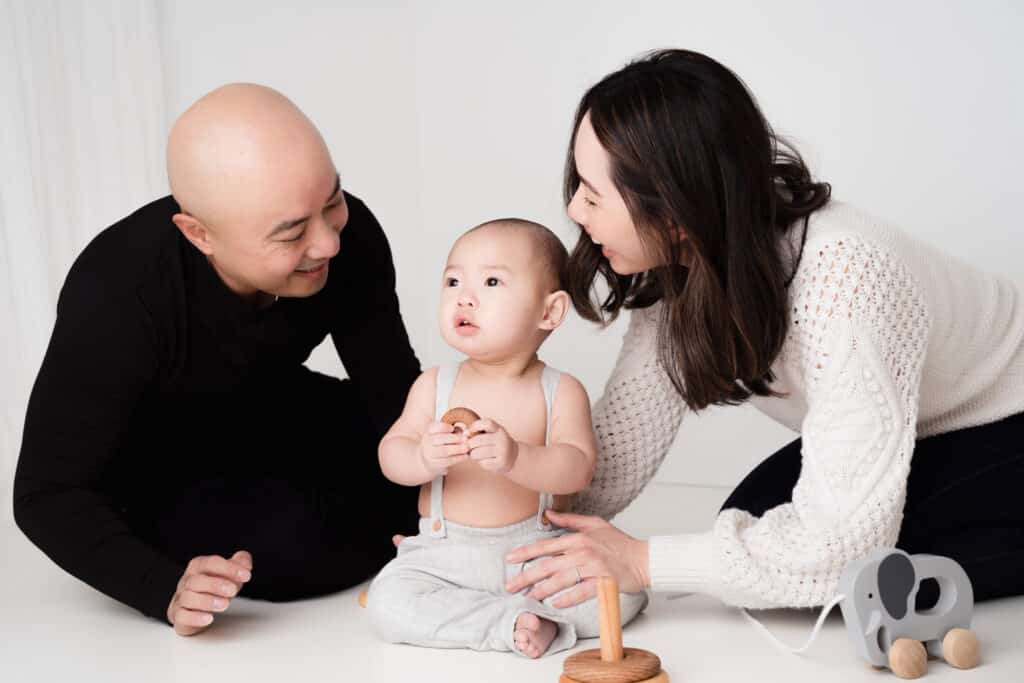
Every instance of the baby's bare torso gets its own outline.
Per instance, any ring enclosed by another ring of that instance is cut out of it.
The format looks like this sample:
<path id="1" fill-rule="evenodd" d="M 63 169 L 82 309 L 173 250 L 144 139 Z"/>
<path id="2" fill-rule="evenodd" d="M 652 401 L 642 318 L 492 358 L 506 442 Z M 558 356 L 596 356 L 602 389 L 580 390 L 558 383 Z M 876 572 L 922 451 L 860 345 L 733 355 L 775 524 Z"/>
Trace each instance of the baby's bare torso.
<path id="1" fill-rule="evenodd" d="M 547 410 L 541 380 L 544 364 L 538 363 L 520 378 L 495 381 L 479 377 L 466 367 L 459 372 L 447 408 L 462 407 L 471 409 L 483 418 L 493 420 L 503 426 L 512 438 L 519 442 L 540 446 L 545 444 Z M 539 493 L 516 484 L 505 475 L 485 471 L 474 461 L 467 461 L 449 469 L 444 481 L 442 510 L 445 518 L 459 524 L 481 527 L 496 527 L 509 525 L 535 515 L 538 509 Z M 420 516 L 430 516 L 430 483 L 421 486 L 418 509 Z M 564 510 L 569 496 L 555 496 L 554 506 L 556 510 Z"/>

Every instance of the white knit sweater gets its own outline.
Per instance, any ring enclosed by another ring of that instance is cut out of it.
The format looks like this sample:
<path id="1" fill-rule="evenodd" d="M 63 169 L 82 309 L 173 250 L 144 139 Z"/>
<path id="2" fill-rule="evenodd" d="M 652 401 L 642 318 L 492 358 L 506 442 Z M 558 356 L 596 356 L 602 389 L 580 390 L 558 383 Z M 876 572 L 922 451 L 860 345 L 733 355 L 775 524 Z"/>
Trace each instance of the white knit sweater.
<path id="1" fill-rule="evenodd" d="M 772 386 L 786 397 L 751 399 L 760 410 L 803 435 L 802 468 L 791 502 L 769 510 L 760 519 L 738 510 L 724 510 L 707 533 L 652 537 L 649 555 L 652 590 L 708 593 L 734 605 L 750 607 L 818 606 L 832 598 L 842 569 L 876 547 L 896 544 L 915 439 L 990 422 L 1024 411 L 1024 298 L 1015 283 L 973 269 L 836 200 L 811 216 L 804 253 L 790 291 L 788 336 L 772 368 L 778 380 Z M 574 511 L 611 518 L 635 498 L 658 469 L 677 433 L 685 408 L 657 359 L 656 331 L 662 304 L 633 312 L 617 363 L 592 414 L 600 451 L 593 484 L 574 498 Z M 785 237 L 799 247 L 802 221 Z"/>

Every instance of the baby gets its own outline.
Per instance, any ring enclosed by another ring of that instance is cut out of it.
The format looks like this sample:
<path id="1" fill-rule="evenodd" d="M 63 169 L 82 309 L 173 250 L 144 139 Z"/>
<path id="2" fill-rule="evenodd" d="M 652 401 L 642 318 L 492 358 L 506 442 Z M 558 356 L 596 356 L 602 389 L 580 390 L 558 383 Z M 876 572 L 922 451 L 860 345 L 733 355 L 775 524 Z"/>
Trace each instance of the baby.
<path id="1" fill-rule="evenodd" d="M 544 511 L 564 509 L 569 495 L 586 487 L 594 474 L 596 451 L 588 397 L 580 381 L 545 365 L 536 355 L 541 344 L 564 319 L 570 304 L 562 281 L 568 254 L 560 240 L 544 226 L 518 218 L 487 222 L 468 231 L 453 245 L 443 277 L 439 323 L 445 342 L 469 357 L 458 366 L 427 369 L 411 387 L 402 415 L 380 442 L 379 457 L 383 473 L 395 483 L 419 487 L 420 534 L 401 541 L 396 557 L 373 579 L 366 606 L 376 630 L 388 641 L 428 646 L 513 651 L 532 658 L 573 647 L 578 637 L 599 636 L 596 599 L 563 610 L 550 605 L 559 592 L 541 602 L 528 597 L 529 587 L 513 595 L 503 590 L 507 580 L 533 563 L 505 564 L 504 556 L 514 547 L 567 533 L 549 524 Z M 466 407 L 482 417 L 459 431 L 439 420 L 451 407 Z M 619 610 L 625 625 L 647 605 L 646 593 L 622 594 Z"/>

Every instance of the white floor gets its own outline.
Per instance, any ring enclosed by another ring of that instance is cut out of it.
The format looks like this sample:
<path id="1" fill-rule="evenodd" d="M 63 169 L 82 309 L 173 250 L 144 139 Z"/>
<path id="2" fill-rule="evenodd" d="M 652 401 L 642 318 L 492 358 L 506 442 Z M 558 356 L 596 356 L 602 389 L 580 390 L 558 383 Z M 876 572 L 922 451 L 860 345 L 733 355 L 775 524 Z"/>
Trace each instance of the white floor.
<path id="1" fill-rule="evenodd" d="M 237 600 L 210 631 L 195 638 L 181 638 L 165 627 L 96 593 L 56 568 L 8 523 L 0 528 L 0 683 L 67 681 L 139 682 L 332 681 L 557 682 L 565 655 L 530 661 L 511 654 L 426 649 L 380 643 L 373 637 L 357 604 L 358 588 L 327 598 L 282 605 Z M 756 631 L 736 610 L 697 595 L 671 600 L 656 596 L 648 610 L 624 631 L 624 645 L 647 649 L 659 655 L 672 681 L 871 681 L 894 680 L 889 673 L 872 670 L 853 656 L 837 608 L 808 654 L 797 656 L 783 652 Z M 973 623 L 983 648 L 983 665 L 971 671 L 959 671 L 933 659 L 926 681 L 1024 681 L 1024 648 L 1022 641 L 1024 597 L 978 605 Z M 654 484 L 616 521 L 629 532 L 641 535 L 705 529 L 726 494 L 722 489 Z M 758 615 L 779 638 L 793 645 L 801 644 L 811 631 L 817 612 L 773 611 Z M 580 650 L 598 646 L 597 639 L 580 643 Z"/>

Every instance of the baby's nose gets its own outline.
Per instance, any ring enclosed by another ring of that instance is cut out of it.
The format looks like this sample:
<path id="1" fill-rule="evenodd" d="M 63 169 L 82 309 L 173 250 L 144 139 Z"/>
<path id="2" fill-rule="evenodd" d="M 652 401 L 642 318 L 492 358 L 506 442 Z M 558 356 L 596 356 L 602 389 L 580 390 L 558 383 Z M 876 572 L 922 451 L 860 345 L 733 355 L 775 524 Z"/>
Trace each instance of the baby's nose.
<path id="1" fill-rule="evenodd" d="M 459 306 L 475 307 L 476 303 L 475 298 L 470 295 L 464 294 L 459 297 L 458 302 Z"/>

